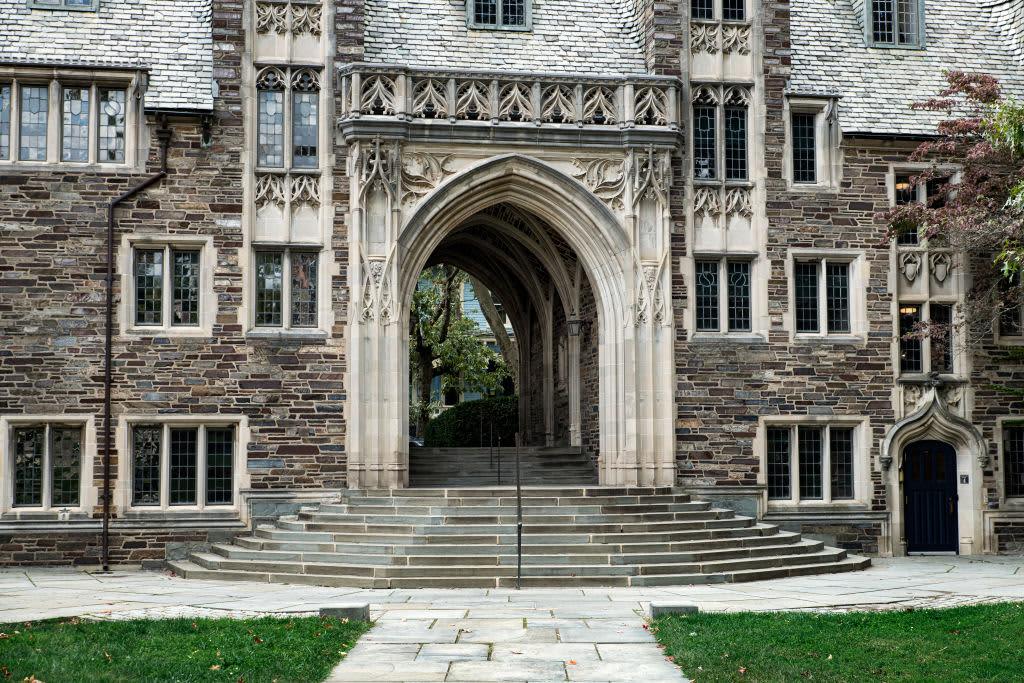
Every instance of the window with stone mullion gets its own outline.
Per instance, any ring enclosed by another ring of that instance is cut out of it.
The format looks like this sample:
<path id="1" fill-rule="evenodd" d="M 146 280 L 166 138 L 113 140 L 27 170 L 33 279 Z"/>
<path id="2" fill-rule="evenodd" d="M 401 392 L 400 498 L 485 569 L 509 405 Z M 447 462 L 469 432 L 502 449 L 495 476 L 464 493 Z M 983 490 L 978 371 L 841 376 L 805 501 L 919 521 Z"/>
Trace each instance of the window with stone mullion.
<path id="1" fill-rule="evenodd" d="M 743 106 L 726 106 L 724 110 L 725 126 L 725 176 L 727 180 L 747 180 L 747 108 Z"/>
<path id="2" fill-rule="evenodd" d="M 300 328 L 314 328 L 318 326 L 318 284 L 319 280 L 318 253 L 294 249 L 278 250 L 260 250 L 256 252 L 255 313 L 255 327 Z"/>
<path id="3" fill-rule="evenodd" d="M 766 432 L 766 476 L 769 500 L 783 501 L 827 503 L 838 500 L 847 500 L 855 498 L 854 427 L 827 425 L 781 425 L 767 427 Z"/>
<path id="4" fill-rule="evenodd" d="M 696 328 L 697 332 L 742 332 L 751 330 L 750 261 L 744 261 L 715 259 L 695 261 L 695 294 Z M 726 330 L 722 329 L 722 319 L 727 321 Z"/>
<path id="5" fill-rule="evenodd" d="M 154 248 L 134 248 L 135 325 L 150 327 L 172 326 L 177 327 L 199 326 L 200 322 L 200 251 L 193 249 L 173 249 L 169 247 Z M 165 312 L 165 298 L 168 292 L 170 296 Z"/>
<path id="6" fill-rule="evenodd" d="M 198 426 L 182 426 L 162 424 L 137 424 L 132 427 L 132 506 L 184 506 L 229 505 L 234 502 L 234 452 L 235 430 L 233 426 L 204 425 Z"/>
<path id="7" fill-rule="evenodd" d="M 1005 497 L 1024 497 L 1024 426 L 1015 425 L 1004 427 L 1004 443 L 1003 458 Z"/>
<path id="8" fill-rule="evenodd" d="M 694 177 L 698 179 L 717 179 L 717 166 L 716 159 L 717 155 L 716 134 L 716 107 L 712 105 L 696 105 L 693 109 L 693 141 Z"/>
<path id="9" fill-rule="evenodd" d="M 257 134 L 256 147 L 258 167 L 287 170 L 291 168 L 302 169 L 314 169 L 319 167 L 319 162 L 320 76 L 316 70 L 307 68 L 265 67 L 257 76 Z"/>

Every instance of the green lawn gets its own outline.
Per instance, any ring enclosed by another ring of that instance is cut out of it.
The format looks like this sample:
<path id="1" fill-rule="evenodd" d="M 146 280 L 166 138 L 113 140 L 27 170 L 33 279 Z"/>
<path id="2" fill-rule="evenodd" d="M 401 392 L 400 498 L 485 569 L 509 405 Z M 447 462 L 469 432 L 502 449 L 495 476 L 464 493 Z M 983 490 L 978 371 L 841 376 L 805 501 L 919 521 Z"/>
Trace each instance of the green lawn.
<path id="1" fill-rule="evenodd" d="M 48 683 L 71 681 L 160 681 L 301 682 L 322 681 L 371 624 L 338 619 L 265 617 L 257 619 L 178 619 L 93 622 L 74 619 L 0 625 L 0 680 L 21 681 L 32 677 Z"/>
<path id="2" fill-rule="evenodd" d="M 1000 681 L 1024 681 L 1024 604 L 1007 603 L 938 610 L 914 610 L 833 614 L 801 613 L 769 613 L 701 614 L 665 617 L 655 621 L 651 629 L 684 674 L 698 683 L 717 681 Z"/>

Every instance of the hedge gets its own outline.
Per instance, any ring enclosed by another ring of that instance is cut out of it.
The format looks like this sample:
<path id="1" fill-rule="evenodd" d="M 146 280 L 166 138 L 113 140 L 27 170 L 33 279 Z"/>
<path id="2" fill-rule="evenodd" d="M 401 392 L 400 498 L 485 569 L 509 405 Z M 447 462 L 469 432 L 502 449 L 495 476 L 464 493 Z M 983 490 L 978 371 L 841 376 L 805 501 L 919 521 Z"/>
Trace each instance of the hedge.
<path id="1" fill-rule="evenodd" d="M 514 434 L 518 431 L 518 397 L 514 395 L 469 401 L 449 408 L 428 423 L 425 434 L 424 445 L 428 447 L 487 447 L 492 434 L 491 424 L 493 420 L 493 443 L 496 447 L 500 441 L 501 446 L 514 446 Z M 481 441 L 481 419 L 483 428 Z"/>

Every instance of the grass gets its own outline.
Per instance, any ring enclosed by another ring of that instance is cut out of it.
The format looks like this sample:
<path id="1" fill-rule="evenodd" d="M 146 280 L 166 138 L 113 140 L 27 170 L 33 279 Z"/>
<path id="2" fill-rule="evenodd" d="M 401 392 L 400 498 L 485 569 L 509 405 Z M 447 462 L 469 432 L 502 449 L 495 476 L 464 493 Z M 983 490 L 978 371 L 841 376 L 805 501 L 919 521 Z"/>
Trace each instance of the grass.
<path id="1" fill-rule="evenodd" d="M 830 614 L 808 613 L 764 613 L 702 614 L 663 617 L 654 622 L 651 629 L 665 647 L 664 652 L 696 683 L 719 681 L 810 681 L 1024 681 L 1024 604 L 1006 603 L 937 610 L 916 610 Z"/>
<path id="2" fill-rule="evenodd" d="M 107 621 L 54 620 L 0 625 L 0 677 L 17 681 L 37 679 L 49 683 L 68 681 L 162 681 L 299 682 L 322 681 L 371 624 L 313 617 L 289 618 L 266 617 L 255 619 L 190 619 Z"/>

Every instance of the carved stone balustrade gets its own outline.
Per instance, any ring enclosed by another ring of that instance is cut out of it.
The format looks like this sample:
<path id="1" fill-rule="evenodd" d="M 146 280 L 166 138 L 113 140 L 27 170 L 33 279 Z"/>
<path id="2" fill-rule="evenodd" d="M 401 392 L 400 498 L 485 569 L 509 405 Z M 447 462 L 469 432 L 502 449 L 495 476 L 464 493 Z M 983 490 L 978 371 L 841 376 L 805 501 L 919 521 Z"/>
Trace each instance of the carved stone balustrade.
<path id="1" fill-rule="evenodd" d="M 624 77 L 563 76 L 479 71 L 441 71 L 390 65 L 355 63 L 339 69 L 340 104 L 339 128 L 347 139 L 392 133 L 416 140 L 456 137 L 555 142 L 560 138 L 579 144 L 621 144 L 624 136 L 633 144 L 675 145 L 679 143 L 681 82 L 677 79 L 640 75 Z"/>

